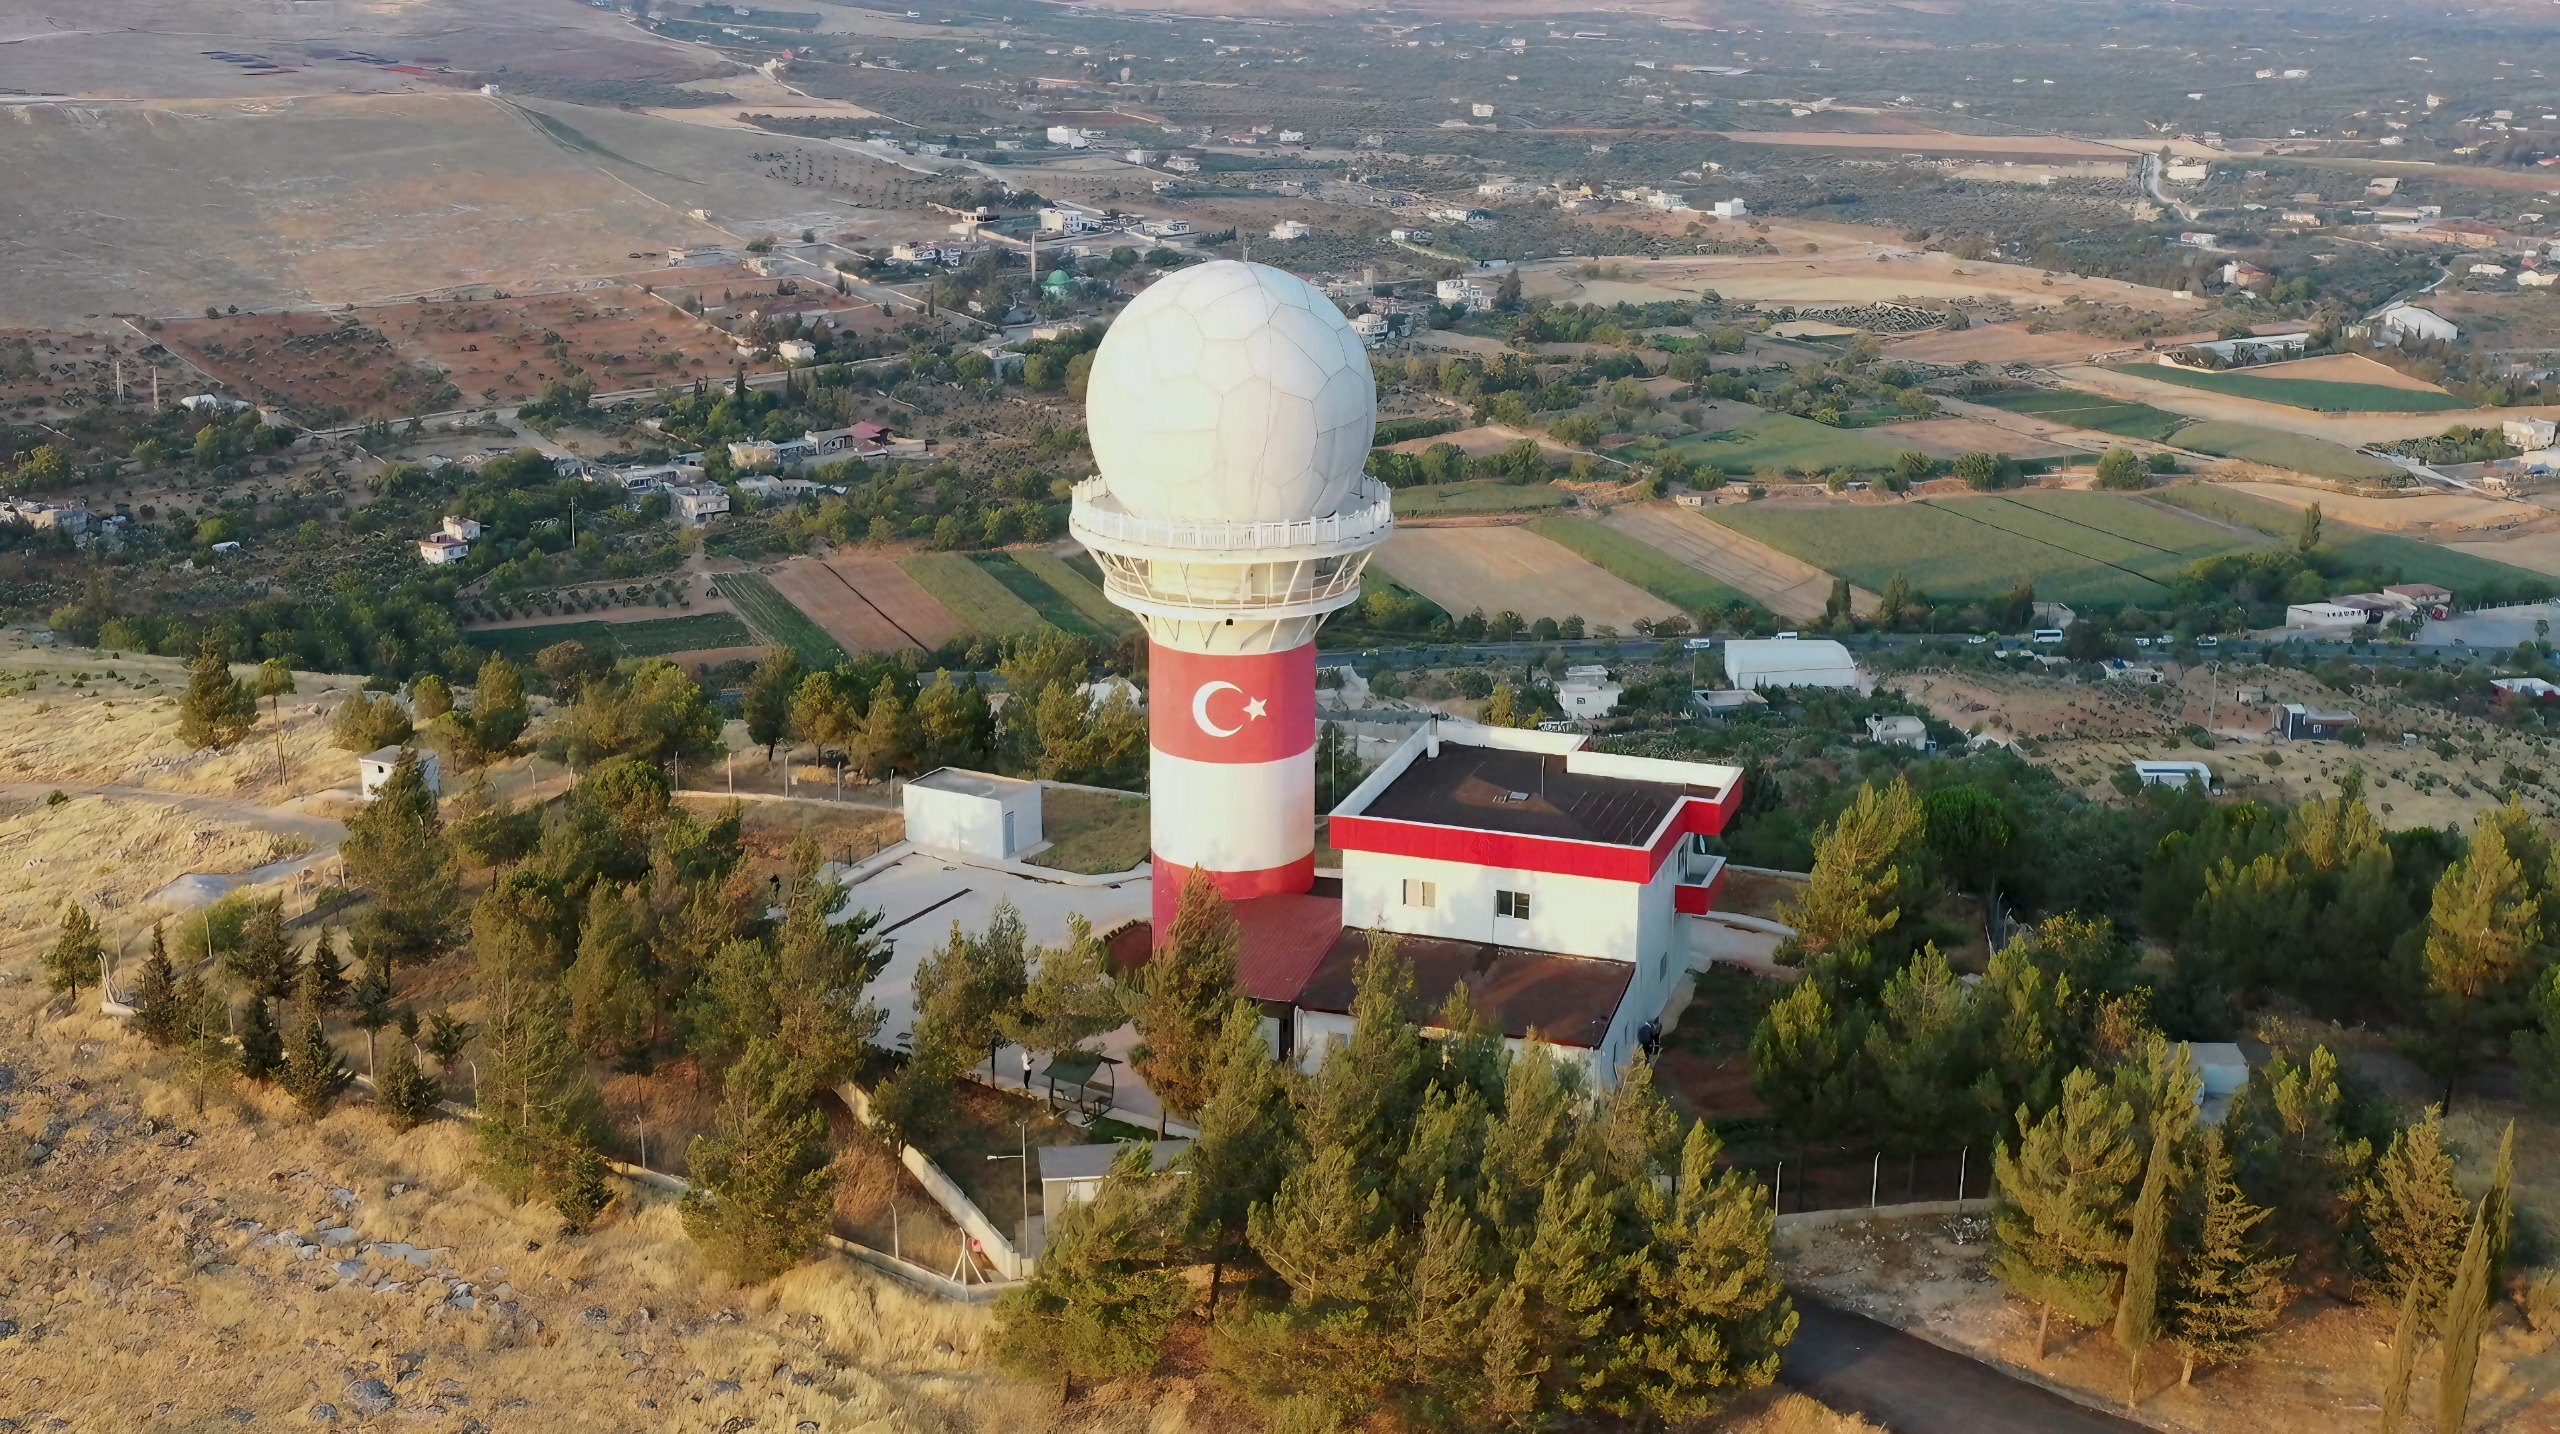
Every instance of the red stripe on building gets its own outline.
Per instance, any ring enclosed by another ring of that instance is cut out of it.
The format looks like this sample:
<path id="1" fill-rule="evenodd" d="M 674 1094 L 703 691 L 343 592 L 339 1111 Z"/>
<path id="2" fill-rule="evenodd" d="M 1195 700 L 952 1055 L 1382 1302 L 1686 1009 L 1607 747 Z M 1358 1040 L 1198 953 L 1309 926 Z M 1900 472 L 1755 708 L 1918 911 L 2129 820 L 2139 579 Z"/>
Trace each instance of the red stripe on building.
<path id="1" fill-rule="evenodd" d="M 1687 797 L 1647 847 L 1613 845 L 1351 815 L 1335 815 L 1328 826 L 1329 839 L 1336 848 L 1497 868 L 1641 883 L 1650 881 L 1684 838 L 1692 834 L 1719 835 L 1739 802 L 1740 783 L 1736 782 L 1715 799 Z"/>
<path id="2" fill-rule="evenodd" d="M 1268 762 L 1311 750 L 1315 740 L 1315 646 L 1311 644 L 1274 654 L 1204 655 L 1151 643 L 1149 677 L 1150 745 L 1156 750 L 1191 760 L 1223 764 Z"/>
<path id="3" fill-rule="evenodd" d="M 1681 914 L 1704 915 L 1713 910 L 1726 884 L 1727 868 L 1719 867 L 1713 879 L 1705 884 L 1681 884 L 1674 887 L 1675 910 Z"/>
<path id="4" fill-rule="evenodd" d="M 1243 872 L 1203 871 L 1230 902 L 1267 896 L 1308 892 L 1314 881 L 1314 857 L 1312 853 L 1279 867 Z M 1154 855 L 1152 861 L 1151 918 L 1156 939 L 1161 943 L 1170 933 L 1182 889 L 1194 869 Z"/>

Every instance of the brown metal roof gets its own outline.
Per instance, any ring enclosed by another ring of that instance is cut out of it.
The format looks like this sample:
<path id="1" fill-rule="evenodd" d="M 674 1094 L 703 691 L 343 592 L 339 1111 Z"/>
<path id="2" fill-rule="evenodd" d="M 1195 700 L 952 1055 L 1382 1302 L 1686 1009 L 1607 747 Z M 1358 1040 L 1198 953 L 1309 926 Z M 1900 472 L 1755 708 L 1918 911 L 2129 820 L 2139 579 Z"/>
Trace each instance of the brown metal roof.
<path id="1" fill-rule="evenodd" d="M 1240 900 L 1232 904 L 1242 936 L 1236 964 L 1238 989 L 1255 1000 L 1295 1004 L 1301 990 L 1342 931 L 1341 900 L 1337 881 L 1331 894 L 1277 894 Z"/>
<path id="2" fill-rule="evenodd" d="M 1628 962 L 1567 956 L 1476 942 L 1406 935 L 1397 937 L 1399 953 L 1412 964 L 1415 978 L 1407 1003 L 1407 1017 L 1428 1026 L 1454 985 L 1466 985 L 1473 1003 L 1506 1037 L 1524 1038 L 1534 1029 L 1542 1041 L 1587 1048 L 1599 1046 L 1625 997 L 1635 968 Z M 1305 1009 L 1349 1013 L 1355 988 L 1356 963 L 1367 949 L 1370 932 L 1361 928 L 1344 928 L 1306 982 L 1296 1003 Z"/>
<path id="3" fill-rule="evenodd" d="M 1681 785 L 1570 773 L 1563 756 L 1445 742 L 1437 757 L 1420 755 L 1358 815 L 1522 835 L 1590 841 L 1625 846 L 1641 846 L 1690 789 Z"/>

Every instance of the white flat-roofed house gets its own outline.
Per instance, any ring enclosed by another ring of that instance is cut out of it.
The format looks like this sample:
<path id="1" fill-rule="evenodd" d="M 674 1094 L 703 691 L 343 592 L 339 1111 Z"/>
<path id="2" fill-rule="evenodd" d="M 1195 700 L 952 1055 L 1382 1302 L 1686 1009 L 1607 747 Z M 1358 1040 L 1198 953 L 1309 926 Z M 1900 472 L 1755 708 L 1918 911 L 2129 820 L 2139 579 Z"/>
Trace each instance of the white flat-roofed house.
<path id="1" fill-rule="evenodd" d="M 361 797 L 369 802 L 377 796 L 381 787 L 390 779 L 408 749 L 398 745 L 389 745 L 363 755 L 359 758 L 359 784 Z M 425 786 L 431 794 L 440 794 L 440 775 L 437 755 L 433 750 L 421 748 L 415 752 Z"/>
<path id="2" fill-rule="evenodd" d="M 1045 137 L 1049 143 L 1073 149 L 1084 149 L 1090 146 L 1092 135 L 1083 128 L 1071 126 L 1052 126 L 1047 129 Z"/>
<path id="3" fill-rule="evenodd" d="M 1353 968 L 1372 931 L 1392 932 L 1416 970 L 1415 991 L 1461 985 L 1515 1047 L 1531 1034 L 1563 1056 L 1580 1058 L 1596 1085 L 1610 1086 L 1690 966 L 1689 919 L 1711 911 L 1724 882 L 1724 860 L 1702 849 L 1738 808 L 1743 774 L 1737 767 L 1591 753 L 1577 735 L 1478 727 L 1442 721 L 1413 734 L 1331 814 L 1330 837 L 1342 854 L 1341 934 L 1298 995 L 1298 1051 L 1312 1065 L 1330 1040 L 1349 1037 Z"/>
<path id="4" fill-rule="evenodd" d="M 467 559 L 469 552 L 469 543 L 446 532 L 439 532 L 418 540 L 417 546 L 421 559 L 431 565 L 441 566 L 457 564 Z"/>
<path id="5" fill-rule="evenodd" d="M 1366 347 L 1373 348 L 1381 346 L 1390 335 L 1391 325 L 1385 316 L 1372 312 L 1354 316 L 1350 321 L 1351 327 Z"/>
<path id="6" fill-rule="evenodd" d="M 2153 760 L 2137 760 L 2131 764 L 2136 780 L 2142 785 L 2212 790 L 2216 780 L 2209 764 L 2199 761 Z"/>
<path id="7" fill-rule="evenodd" d="M 818 350 L 814 344 L 804 340 L 784 340 L 775 346 L 776 355 L 788 363 L 805 363 L 815 360 Z"/>
<path id="8" fill-rule="evenodd" d="M 889 256 L 894 262 L 909 263 L 941 263 L 945 259 L 943 246 L 931 243 L 912 241 L 903 241 L 892 245 Z"/>
<path id="9" fill-rule="evenodd" d="M 1289 219 L 1276 222 L 1268 233 L 1270 238 L 1281 241 L 1292 241 L 1304 238 L 1313 232 L 1311 226 L 1302 221 Z"/>
<path id="10" fill-rule="evenodd" d="M 1898 746 L 1917 751 L 1925 751 L 1930 743 L 1925 722 L 1919 717 L 1908 715 L 1878 715 L 1867 717 L 1865 724 L 1870 742 L 1879 745 Z"/>
<path id="11" fill-rule="evenodd" d="M 1868 682 L 1843 644 L 1829 639 L 1737 639 L 1727 643 L 1724 660 L 1727 677 L 1736 689 L 1759 691 L 1773 688 L 1810 687 L 1865 690 Z"/>
<path id="12" fill-rule="evenodd" d="M 1090 217 L 1077 210 L 1052 205 L 1038 211 L 1041 230 L 1065 236 L 1078 235 L 1092 231 L 1096 226 Z"/>
<path id="13" fill-rule="evenodd" d="M 725 488 L 707 484 L 686 484 L 667 487 L 677 515 L 687 524 L 699 526 L 715 516 L 728 513 L 731 509 L 730 495 Z"/>
<path id="14" fill-rule="evenodd" d="M 1493 308 L 1497 297 L 1491 287 L 1467 278 L 1438 279 L 1435 286 L 1435 296 L 1441 304 L 1460 307 L 1470 312 L 1484 312 Z"/>
<path id="15" fill-rule="evenodd" d="M 2286 740 L 2326 740 L 2338 738 L 2359 725 L 2357 717 L 2349 712 L 2320 709 L 2297 703 L 2286 703 L 2276 707 L 2273 735 Z"/>
<path id="16" fill-rule="evenodd" d="M 2523 418 L 2504 420 L 2501 425 L 2501 433 L 2507 443 L 2518 450 L 2529 450 L 2549 447 L 2560 440 L 2560 423 L 2550 419 Z"/>
<path id="17" fill-rule="evenodd" d="M 1195 157 L 1187 155 L 1173 155 L 1166 159 L 1162 167 L 1170 173 L 1183 174 L 1197 174 L 1201 167 L 1199 162 Z"/>
<path id="18" fill-rule="evenodd" d="M 1749 217 L 1750 212 L 1747 201 L 1739 198 L 1717 201 L 1711 206 L 1711 212 L 1717 219 L 1739 219 Z"/>
<path id="19" fill-rule="evenodd" d="M 781 445 L 771 440 L 753 439 L 732 442 L 727 445 L 727 453 L 732 469 L 740 471 L 768 471 L 778 468 L 782 462 Z"/>
<path id="20" fill-rule="evenodd" d="M 13 518 L 38 531 L 57 530 L 75 537 L 90 531 L 91 515 L 85 506 L 77 504 L 62 504 L 38 500 L 14 500 L 0 504 L 0 517 Z"/>
<path id="21" fill-rule="evenodd" d="M 478 539 L 482 532 L 482 525 L 475 520 L 455 515 L 446 515 L 441 520 L 440 531 L 449 536 L 467 543 Z"/>
<path id="22" fill-rule="evenodd" d="M 1604 668 L 1579 668 L 1569 670 L 1555 690 L 1559 706 L 1568 719 L 1586 721 L 1609 715 L 1617 705 L 1623 693 L 1623 685 L 1611 679 Z"/>
<path id="23" fill-rule="evenodd" d="M 950 858 L 994 862 L 1017 862 L 1042 844 L 1041 784 L 958 768 L 942 768 L 909 781 L 902 796 L 907 841 L 924 850 Z"/>

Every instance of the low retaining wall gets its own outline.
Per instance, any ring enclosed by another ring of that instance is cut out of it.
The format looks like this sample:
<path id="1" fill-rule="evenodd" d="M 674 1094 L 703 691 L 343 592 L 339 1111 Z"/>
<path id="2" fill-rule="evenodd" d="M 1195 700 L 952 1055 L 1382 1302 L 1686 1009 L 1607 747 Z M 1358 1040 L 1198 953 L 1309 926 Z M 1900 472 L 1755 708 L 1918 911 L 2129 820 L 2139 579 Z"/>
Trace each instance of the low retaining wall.
<path id="1" fill-rule="evenodd" d="M 1019 1250 L 1013 1239 L 1003 1233 L 947 1174 L 920 1150 L 908 1144 L 899 1148 L 899 1160 L 950 1218 L 975 1242 L 981 1251 L 1009 1281 L 1026 1278 L 1036 1266 L 1036 1261 Z M 836 1087 L 836 1094 L 865 1126 L 872 1124 L 871 1105 L 867 1092 L 849 1080 Z"/>
<path id="2" fill-rule="evenodd" d="M 1995 1207 L 1995 1199 L 1984 1197 L 1959 1200 L 1930 1201 L 1782 1214 L 1774 1218 L 1779 1233 L 1861 1223 L 1874 1220 L 1936 1216 L 1989 1215 Z"/>

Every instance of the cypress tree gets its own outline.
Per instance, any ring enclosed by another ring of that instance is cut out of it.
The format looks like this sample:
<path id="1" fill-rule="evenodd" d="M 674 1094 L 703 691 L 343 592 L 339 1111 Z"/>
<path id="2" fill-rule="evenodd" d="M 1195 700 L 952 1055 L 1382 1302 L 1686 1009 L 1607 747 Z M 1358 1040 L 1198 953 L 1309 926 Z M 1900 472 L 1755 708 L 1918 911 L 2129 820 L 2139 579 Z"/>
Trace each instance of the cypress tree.
<path id="1" fill-rule="evenodd" d="M 298 982 L 300 998 L 320 1011 L 335 1009 L 347 1001 L 349 986 L 344 970 L 343 942 L 334 942 L 330 931 L 324 930 L 316 939 L 304 958 Z"/>
<path id="2" fill-rule="evenodd" d="M 151 952 L 145 963 L 137 989 L 135 1026 L 139 1033 L 154 1046 L 166 1047 L 178 1044 L 184 1038 L 189 1015 L 181 996 L 180 984 L 167 951 L 163 927 L 154 923 Z"/>
<path id="3" fill-rule="evenodd" d="M 2500 1283 L 2499 1268 L 2506 1240 L 2512 1171 L 2514 1129 L 2511 1122 L 2503 1139 L 2491 1190 L 2477 1204 L 2441 1319 L 2444 1353 L 2437 1383 L 2437 1434 L 2461 1434 L 2472 1398 L 2480 1345 Z"/>
<path id="4" fill-rule="evenodd" d="M 73 903 L 66 905 L 59 934 L 46 956 L 46 970 L 49 987 L 53 992 L 75 994 L 83 988 L 99 984 L 104 948 L 96 923 L 84 906 Z"/>
<path id="5" fill-rule="evenodd" d="M 180 701 L 177 737 L 191 749 L 228 748 L 246 738 L 254 724 L 254 699 L 248 687 L 233 677 L 216 640 L 208 634 L 191 664 L 188 684 Z"/>
<path id="6" fill-rule="evenodd" d="M 2142 1165 L 2130 1133 L 2133 1112 L 2109 1095 L 2093 1073 L 2081 1068 L 2065 1079 L 2061 1104 L 2033 1123 L 2023 1106 L 2017 1114 L 2023 1137 L 2014 1156 L 2005 1140 L 1995 1148 L 1995 1175 L 2003 1197 L 1996 1217 L 1992 1273 L 2015 1294 L 2040 1307 L 2035 1357 L 2042 1359 L 2051 1315 L 2057 1311 L 2084 1325 L 2096 1325 L 2111 1313 L 2116 1271 L 2124 1256 L 2124 1237 L 2120 1227 L 2125 1190 Z"/>
<path id="7" fill-rule="evenodd" d="M 2419 1333 L 2427 1305 L 2422 1285 L 2413 1281 L 2406 1286 L 2402 1295 L 2400 1311 L 2389 1348 L 2390 1353 L 2378 1424 L 2379 1434 L 2398 1434 L 2405 1420 L 2410 1385 L 2414 1371 Z"/>
<path id="8" fill-rule="evenodd" d="M 2390 1146 L 2361 1188 L 2355 1253 L 2360 1283 L 2374 1300 L 2393 1298 L 2413 1284 L 2419 1288 L 2422 1303 L 2432 1306 L 2453 1279 L 2471 1212 L 2458 1187 L 2450 1154 L 2443 1148 L 2440 1110 L 2431 1106 L 2419 1120 L 2395 1134 Z"/>
<path id="9" fill-rule="evenodd" d="M 275 1022 L 272 1004 L 266 997 L 252 992 L 238 1029 L 240 1048 L 238 1067 L 243 1076 L 262 1083 L 273 1081 L 286 1064 L 283 1037 Z"/>
<path id="10" fill-rule="evenodd" d="M 405 1132 L 436 1117 L 445 1094 L 440 1080 L 420 1066 L 408 1042 L 397 1043 L 392 1054 L 376 1074 L 376 1105 L 395 1132 Z"/>
<path id="11" fill-rule="evenodd" d="M 180 1004 L 186 1019 L 182 1059 L 193 1090 L 194 1111 L 202 1114 L 208 1089 L 227 1079 L 233 1067 L 228 1009 L 219 995 L 211 990 L 198 972 L 190 971 L 180 985 Z"/>
<path id="12" fill-rule="evenodd" d="M 280 1082 L 308 1117 L 316 1119 L 327 1113 L 353 1081 L 355 1076 L 326 1034 L 320 1009 L 306 1003 L 303 1028 L 287 1057 Z"/>
<path id="13" fill-rule="evenodd" d="M 2182 1354 L 2181 1386 L 2190 1384 L 2195 1366 L 2235 1362 L 2254 1349 L 2281 1315 L 2287 1296 L 2281 1277 L 2291 1258 L 2267 1254 L 2252 1232 L 2270 1216 L 2266 1208 L 2251 1204 L 2232 1177 L 2232 1164 L 2220 1129 L 2204 1136 L 2195 1172 L 2192 1203 L 2198 1207 L 2194 1245 L 2179 1262 L 2171 1295 L 2170 1334 Z"/>
<path id="14" fill-rule="evenodd" d="M 570 1142 L 560 1160 L 560 1170 L 551 1199 L 567 1233 L 578 1234 L 587 1231 L 611 1201 L 612 1193 L 608 1178 L 611 1171 L 604 1155 L 591 1141 L 582 1139 Z"/>
<path id="15" fill-rule="evenodd" d="M 1280 1071 L 1261 1032 L 1259 1012 L 1251 1003 L 1239 1001 L 1230 1006 L 1222 1036 L 1221 1060 L 1214 1092 L 1198 1113 L 1198 1133 L 1187 1156 L 1185 1227 L 1193 1244 L 1208 1257 L 1211 1267 L 1209 1310 L 1214 1316 L 1225 1263 L 1248 1250 L 1244 1239 L 1250 1210 L 1271 1198 L 1296 1156 Z"/>
<path id="16" fill-rule="evenodd" d="M 371 923 L 370 951 L 387 959 L 423 953 L 437 946 L 455 908 L 454 854 L 439 815 L 436 795 L 428 789 L 416 753 L 405 753 L 367 807 L 349 820 L 341 854 L 349 880 L 373 893 L 378 908 Z"/>
<path id="17" fill-rule="evenodd" d="M 2125 1249 L 2125 1272 L 2119 1296 L 2114 1334 L 2128 1356 L 2127 1406 L 2139 1404 L 2143 1357 L 2156 1336 L 2159 1307 L 2159 1274 L 2168 1221 L 2174 1138 L 2166 1122 L 2157 1123 L 2139 1194 L 2132 1209 Z"/>
<path id="18" fill-rule="evenodd" d="M 254 902 L 243 924 L 237 944 L 222 955 L 223 969 L 250 991 L 267 1000 L 281 1000 L 292 994 L 301 973 L 301 965 L 295 956 L 285 930 L 280 898 Z"/>
<path id="19" fill-rule="evenodd" d="M 384 963 L 379 957 L 369 956 L 360 977 L 346 993 L 345 1002 L 351 1012 L 351 1022 L 366 1033 L 368 1048 L 368 1074 L 379 1080 L 380 1073 L 377 1049 L 378 1032 L 395 1020 L 393 1006 L 395 992 Z"/>
<path id="20" fill-rule="evenodd" d="M 1236 997 L 1236 960 L 1242 936 L 1231 907 L 1205 874 L 1195 870 L 1186 878 L 1173 922 L 1136 982 L 1138 995 L 1131 1012 L 1139 1043 L 1131 1053 L 1131 1062 L 1166 1111 L 1195 1113 L 1211 1098 L 1222 1059 L 1222 1034 L 1228 1006 Z"/>
<path id="21" fill-rule="evenodd" d="M 824 1232 L 831 1202 L 824 1117 L 796 1092 L 787 1061 L 771 1042 L 759 1036 L 750 1042 L 724 1078 L 724 1098 L 713 1129 L 695 1137 L 687 1153 L 696 1188 L 685 1196 L 680 1211 L 685 1228 L 713 1264 L 740 1282 L 764 1282 L 797 1265 Z"/>

